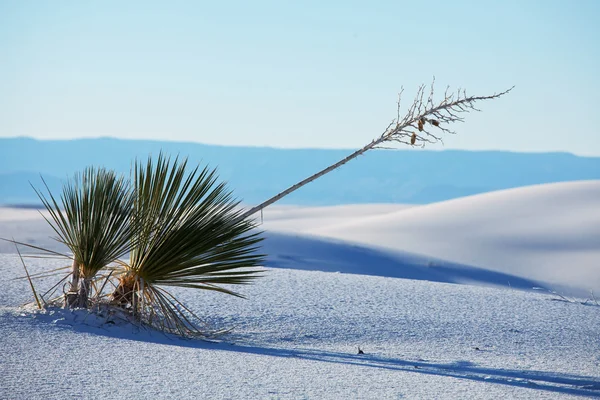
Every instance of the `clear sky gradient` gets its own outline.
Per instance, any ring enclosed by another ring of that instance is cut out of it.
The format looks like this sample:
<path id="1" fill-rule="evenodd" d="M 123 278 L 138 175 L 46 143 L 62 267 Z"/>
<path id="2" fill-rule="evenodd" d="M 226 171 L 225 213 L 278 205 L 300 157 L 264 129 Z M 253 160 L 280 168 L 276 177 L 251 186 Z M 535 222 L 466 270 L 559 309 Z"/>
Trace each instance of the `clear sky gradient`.
<path id="1" fill-rule="evenodd" d="M 581 155 L 600 155 L 600 0 L 558 1 L 361 1 L 159 1 L 32 1 L 0 0 L 0 137 L 31 136 L 39 138 L 112 137 L 175 140 L 232 145 L 356 148 L 378 136 L 395 115 L 397 94 L 403 85 L 407 104 L 420 83 L 429 83 L 434 75 L 441 93 L 446 85 L 465 88 L 470 95 L 485 95 L 516 86 L 505 98 L 480 104 L 483 112 L 469 115 L 466 123 L 456 127 L 460 134 L 446 138 L 444 148 L 528 151 L 566 151 Z"/>

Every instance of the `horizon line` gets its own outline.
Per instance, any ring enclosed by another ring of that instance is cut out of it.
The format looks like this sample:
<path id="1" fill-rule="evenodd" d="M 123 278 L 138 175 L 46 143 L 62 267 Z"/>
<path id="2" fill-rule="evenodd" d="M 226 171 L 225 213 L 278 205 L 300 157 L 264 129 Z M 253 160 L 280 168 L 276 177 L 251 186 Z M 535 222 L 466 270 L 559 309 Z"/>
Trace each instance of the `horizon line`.
<path id="1" fill-rule="evenodd" d="M 356 150 L 360 147 L 293 147 L 273 146 L 269 145 L 229 144 L 211 143 L 195 141 L 189 141 L 178 139 L 132 138 L 127 138 L 105 135 L 107 136 L 86 136 L 66 138 L 57 137 L 51 138 L 42 138 L 33 136 L 21 135 L 13 136 L 0 136 L 0 140 L 7 140 L 22 139 L 43 142 L 48 142 L 53 141 L 60 142 L 94 140 L 109 140 L 137 142 L 143 141 L 159 143 L 163 142 L 168 143 L 174 143 L 189 144 L 227 148 L 246 148 L 259 149 L 288 150 L 292 151 L 296 150 L 335 151 L 339 151 L 343 150 L 352 151 Z M 403 146 L 403 147 L 384 149 L 375 149 L 381 151 L 407 151 L 411 150 L 416 151 L 443 152 L 447 151 L 466 152 L 487 152 L 523 154 L 566 154 L 583 158 L 600 158 L 600 154 L 590 154 L 592 155 L 574 153 L 566 150 L 533 150 L 525 151 L 506 149 L 480 149 L 442 148 L 426 148 Z"/>

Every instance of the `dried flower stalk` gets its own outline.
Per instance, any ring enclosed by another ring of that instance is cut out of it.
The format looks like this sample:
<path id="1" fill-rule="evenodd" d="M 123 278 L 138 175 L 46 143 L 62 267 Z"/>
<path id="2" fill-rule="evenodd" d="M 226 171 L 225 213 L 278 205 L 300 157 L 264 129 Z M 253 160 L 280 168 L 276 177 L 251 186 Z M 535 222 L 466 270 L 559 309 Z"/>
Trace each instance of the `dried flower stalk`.
<path id="1" fill-rule="evenodd" d="M 437 103 L 434 99 L 434 80 L 430 86 L 428 95 L 425 99 L 427 85 L 421 85 L 418 90 L 413 102 L 404 116 L 401 118 L 401 99 L 403 90 L 399 93 L 397 105 L 397 115 L 380 136 L 358 150 L 332 165 L 299 182 L 282 192 L 243 213 L 240 218 L 248 217 L 286 196 L 303 186 L 336 169 L 369 150 L 380 148 L 390 148 L 397 143 L 413 146 L 426 147 L 424 145 L 442 142 L 442 134 L 456 134 L 449 127 L 452 123 L 464 121 L 464 115 L 472 111 L 482 111 L 474 106 L 478 101 L 496 99 L 510 92 L 513 88 L 487 96 L 468 96 L 463 88 L 453 92 L 447 87 L 442 100 Z"/>

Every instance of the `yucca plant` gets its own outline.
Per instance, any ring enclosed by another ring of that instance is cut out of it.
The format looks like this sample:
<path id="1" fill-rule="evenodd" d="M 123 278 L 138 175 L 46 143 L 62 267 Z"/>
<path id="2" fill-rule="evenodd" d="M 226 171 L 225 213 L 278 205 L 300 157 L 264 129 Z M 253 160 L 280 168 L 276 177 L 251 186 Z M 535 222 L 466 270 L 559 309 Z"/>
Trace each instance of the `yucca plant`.
<path id="1" fill-rule="evenodd" d="M 73 262 L 70 289 L 65 297 L 65 304 L 71 307 L 87 307 L 94 279 L 100 270 L 122 257 L 129 251 L 133 243 L 132 238 L 131 212 L 133 201 L 128 182 L 124 177 L 118 176 L 112 171 L 101 168 L 88 167 L 64 185 L 59 204 L 46 185 L 48 197 L 38 190 L 36 192 L 49 213 L 52 221 L 45 217 L 57 235 L 56 240 L 66 245 L 72 253 Z"/>
<path id="2" fill-rule="evenodd" d="M 47 187 L 48 195 L 35 190 L 51 216 L 47 220 L 57 235 L 56 240 L 67 246 L 72 253 L 73 262 L 69 289 L 64 295 L 64 304 L 69 307 L 104 308 L 162 330 L 188 336 L 209 333 L 198 328 L 199 318 L 164 287 L 173 286 L 216 291 L 240 297 L 241 295 L 220 285 L 247 284 L 259 275 L 264 256 L 257 252 L 262 238 L 253 220 L 242 217 L 243 211 L 223 182 L 218 182 L 217 172 L 208 168 L 187 170 L 187 161 L 172 160 L 160 154 L 155 163 L 150 157 L 146 163 L 136 162 L 132 168 L 133 174 L 131 182 L 104 168 L 87 168 L 64 185 L 60 199 L 56 199 Z M 44 249 L 23 243 L 14 242 L 40 250 Z M 130 256 L 129 262 L 123 259 L 128 252 Z"/>
<path id="3" fill-rule="evenodd" d="M 174 162 L 160 154 L 156 162 L 150 158 L 145 165 L 139 162 L 135 164 L 133 182 L 132 239 L 135 244 L 132 249 L 129 263 L 125 263 L 112 297 L 113 304 L 130 310 L 138 319 L 161 329 L 187 335 L 198 332 L 189 317 L 194 315 L 163 287 L 173 286 L 216 291 L 242 297 L 238 294 L 221 286 L 249 283 L 262 270 L 255 268 L 262 264 L 264 257 L 257 253 L 259 243 L 262 239 L 260 232 L 255 231 L 255 225 L 251 220 L 240 217 L 243 212 L 224 183 L 218 183 L 215 170 L 196 168 L 187 173 L 187 161 L 174 160 Z"/>
<path id="4" fill-rule="evenodd" d="M 109 171 L 90 168 L 63 189 L 62 208 L 50 193 L 50 201 L 37 192 L 54 221 L 53 227 L 59 238 L 73 253 L 72 288 L 66 296 L 68 305 L 89 307 L 88 296 L 95 283 L 94 279 L 103 280 L 100 289 L 96 289 L 97 299 L 104 299 L 103 290 L 109 281 L 115 286 L 110 298 L 110 306 L 123 310 L 137 320 L 163 330 L 187 335 L 199 333 L 192 320 L 196 316 L 163 287 L 174 286 L 217 291 L 237 296 L 241 295 L 220 285 L 248 283 L 257 276 L 264 257 L 256 252 L 262 235 L 254 230 L 253 214 L 370 150 L 402 143 L 410 146 L 441 142 L 441 134 L 453 134 L 448 125 L 464 121 L 464 114 L 477 109 L 474 104 L 484 100 L 497 99 L 512 90 L 486 96 L 467 96 L 464 90 L 453 93 L 447 90 L 441 100 L 434 101 L 434 87 L 433 82 L 428 95 L 423 84 L 405 116 L 401 118 L 399 98 L 396 117 L 380 136 L 336 163 L 299 182 L 255 207 L 243 211 L 223 183 L 217 183 L 216 171 L 205 168 L 186 172 L 187 161 L 170 160 L 160 154 L 155 164 L 150 158 L 146 164 L 136 162 L 133 169 L 133 186 L 130 190 L 128 182 Z M 130 250 L 130 262 L 117 260 Z M 103 275 L 97 273 L 104 268 L 110 271 Z"/>

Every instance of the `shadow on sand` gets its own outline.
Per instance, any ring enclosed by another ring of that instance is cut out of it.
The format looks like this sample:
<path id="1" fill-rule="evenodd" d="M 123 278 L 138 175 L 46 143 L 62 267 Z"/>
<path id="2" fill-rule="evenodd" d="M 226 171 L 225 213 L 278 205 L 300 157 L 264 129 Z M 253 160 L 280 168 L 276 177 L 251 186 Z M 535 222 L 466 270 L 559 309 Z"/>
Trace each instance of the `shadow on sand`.
<path id="1" fill-rule="evenodd" d="M 459 360 L 452 363 L 441 363 L 429 360 L 409 360 L 379 356 L 375 354 L 354 354 L 315 349 L 290 349 L 240 343 L 231 343 L 220 341 L 185 339 L 133 326 L 112 326 L 107 328 L 78 322 L 80 323 L 67 323 L 63 328 L 115 338 L 202 350 L 235 352 L 254 355 L 305 360 L 311 362 L 341 364 L 365 368 L 374 368 L 390 371 L 431 375 L 524 388 L 541 391 L 600 398 L 600 377 L 578 375 L 547 371 L 508 369 L 481 367 L 471 361 Z"/>
<path id="2" fill-rule="evenodd" d="M 534 287 L 548 289 L 544 283 L 510 274 L 447 261 L 419 254 L 358 245 L 326 238 L 273 232 L 265 232 L 266 239 L 262 245 L 261 251 L 268 255 L 265 263 L 266 267 L 305 270 L 315 270 L 327 272 L 336 272 L 448 283 L 468 283 L 489 286 L 499 286 L 522 290 L 530 290 Z"/>

